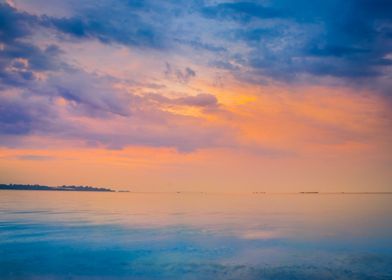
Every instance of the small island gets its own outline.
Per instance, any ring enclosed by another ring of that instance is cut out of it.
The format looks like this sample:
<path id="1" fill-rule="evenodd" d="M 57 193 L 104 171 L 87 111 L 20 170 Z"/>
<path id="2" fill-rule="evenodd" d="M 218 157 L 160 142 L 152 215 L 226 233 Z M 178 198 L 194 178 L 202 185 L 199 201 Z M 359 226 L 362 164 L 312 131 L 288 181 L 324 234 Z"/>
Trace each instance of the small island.
<path id="1" fill-rule="evenodd" d="M 42 191 L 79 191 L 100 192 L 115 192 L 115 191 L 109 188 L 103 188 L 87 186 L 72 186 L 74 185 L 67 186 L 67 185 L 52 187 L 54 186 L 49 186 L 34 184 L 35 185 L 27 184 L 0 184 L 0 190 L 21 190 Z"/>

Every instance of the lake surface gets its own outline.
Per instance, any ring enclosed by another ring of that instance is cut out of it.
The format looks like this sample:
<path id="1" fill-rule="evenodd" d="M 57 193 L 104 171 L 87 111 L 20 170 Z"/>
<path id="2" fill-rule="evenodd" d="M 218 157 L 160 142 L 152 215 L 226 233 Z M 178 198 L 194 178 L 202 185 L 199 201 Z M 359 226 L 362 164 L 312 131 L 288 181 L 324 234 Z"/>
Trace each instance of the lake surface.
<path id="1" fill-rule="evenodd" d="M 285 195 L 265 194 L 189 194 L 61 192 L 39 191 L 0 191 L 0 279 L 217 279 L 392 279 L 392 195 L 289 194 Z"/>

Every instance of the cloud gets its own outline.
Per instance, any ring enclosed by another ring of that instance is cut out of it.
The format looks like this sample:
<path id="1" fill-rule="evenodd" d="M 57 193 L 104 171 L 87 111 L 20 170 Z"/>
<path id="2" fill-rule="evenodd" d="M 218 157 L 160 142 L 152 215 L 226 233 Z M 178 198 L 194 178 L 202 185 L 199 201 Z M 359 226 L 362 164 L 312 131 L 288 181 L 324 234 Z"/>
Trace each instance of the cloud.
<path id="1" fill-rule="evenodd" d="M 5 3 L 0 5 L 0 12 L 1 18 L 0 25 L 1 35 L 0 40 L 9 42 L 19 38 L 27 37 L 34 34 L 34 29 L 41 27 L 57 31 L 65 39 L 64 35 L 70 36 L 71 38 L 83 40 L 95 39 L 105 44 L 116 43 L 130 46 L 134 46 L 156 48 L 161 48 L 164 46 L 163 33 L 160 27 L 151 17 L 155 16 L 154 13 L 149 13 L 150 9 L 146 9 L 145 5 L 137 4 L 135 0 L 127 3 L 114 3 L 111 1 L 102 1 L 98 4 L 90 5 L 92 3 L 88 1 L 81 3 L 74 3 L 73 15 L 68 17 L 59 17 L 44 14 L 38 15 L 22 12 L 11 6 Z M 112 14 L 116 16 L 108 16 Z"/>
<path id="2" fill-rule="evenodd" d="M 175 1 L 171 2 L 143 1 L 131 1 L 117 2 L 102 0 L 84 2 L 79 5 L 71 5 L 67 14 L 61 15 L 29 12 L 0 3 L 0 134 L 14 139 L 35 135 L 80 141 L 87 145 L 99 145 L 109 148 L 120 148 L 130 145 L 169 147 L 185 152 L 212 147 L 233 147 L 237 145 L 234 129 L 229 125 L 214 124 L 199 116 L 185 116 L 166 107 L 193 107 L 202 113 L 210 112 L 223 107 L 215 96 L 193 87 L 194 81 L 205 77 L 204 66 L 213 68 L 211 72 L 225 70 L 237 78 L 247 82 L 263 83 L 272 79 L 282 82 L 297 81 L 301 75 L 309 75 L 306 83 L 317 82 L 318 77 L 330 77 L 341 80 L 371 85 L 389 92 L 392 34 L 389 16 L 385 11 L 391 4 L 378 0 L 371 3 L 366 0 L 341 2 L 337 1 L 312 3 L 305 1 L 292 2 L 282 0 L 261 4 L 257 1 L 220 3 L 206 6 L 204 1 Z M 87 40 L 95 43 L 89 51 L 94 52 L 97 45 L 104 46 L 108 57 L 93 63 L 79 53 L 80 48 L 85 48 Z M 144 85 L 148 83 L 167 86 L 154 89 L 155 94 L 148 94 L 135 87 L 129 88 L 130 80 L 139 75 L 143 78 L 135 82 Z M 107 69 L 105 62 L 110 60 L 111 51 L 116 52 L 118 64 L 115 69 Z M 165 62 L 164 75 L 167 80 L 161 81 L 162 73 L 151 68 Z M 185 91 L 182 96 L 172 97 L 173 89 L 178 86 Z M 277 153 L 267 147 L 258 149 L 260 154 Z M 134 61 L 120 60 L 129 53 L 133 54 Z M 160 60 L 154 64 L 141 59 L 146 57 Z M 124 70 L 122 63 L 133 66 Z"/>
<path id="3" fill-rule="evenodd" d="M 391 17 L 384 11 L 392 8 L 390 2 L 381 0 L 375 1 L 364 0 L 356 1 L 318 1 L 314 2 L 281 0 L 267 3 L 264 7 L 256 2 L 229 2 L 202 9 L 201 14 L 207 18 L 229 22 L 226 32 L 216 33 L 222 38 L 232 45 L 240 43 L 246 44 L 250 49 L 232 55 L 232 59 L 238 64 L 248 68 L 250 73 L 260 77 L 265 76 L 282 81 L 292 81 L 297 79 L 299 75 L 307 74 L 316 77 L 331 77 L 349 80 L 367 79 L 374 80 L 385 75 L 385 71 L 392 63 L 389 53 L 392 48 L 391 27 Z"/>
<path id="4" fill-rule="evenodd" d="M 53 75 L 49 77 L 45 85 L 46 89 L 41 90 L 63 98 L 69 102 L 69 107 L 76 113 L 94 117 L 107 117 L 113 114 L 123 116 L 128 116 L 131 112 L 131 102 L 132 94 L 129 94 L 123 91 L 117 90 L 113 87 L 114 78 L 107 76 L 101 76 L 93 73 L 89 73 L 81 70 L 76 69 L 73 71 L 64 72 L 59 75 Z"/>
<path id="5" fill-rule="evenodd" d="M 181 106 L 204 107 L 217 107 L 218 105 L 218 101 L 216 97 L 214 95 L 206 93 L 201 93 L 194 96 L 188 96 L 176 98 L 169 98 L 159 94 L 150 94 L 146 95 L 146 99 L 156 101 L 162 104 L 177 105 Z"/>
<path id="6" fill-rule="evenodd" d="M 31 34 L 30 25 L 35 22 L 34 17 L 26 13 L 20 13 L 16 11 L 16 9 L 4 3 L 0 3 L 0 38 L 3 43 L 11 42 L 18 38 L 24 37 Z"/>
<path id="7" fill-rule="evenodd" d="M 74 40 L 97 40 L 105 45 L 115 43 L 130 47 L 158 49 L 164 51 L 176 51 L 178 47 L 175 43 L 192 46 L 196 51 L 208 51 L 216 54 L 211 64 L 231 71 L 240 79 L 246 74 L 234 67 L 230 67 L 233 63 L 246 69 L 250 76 L 258 76 L 261 81 L 265 76 L 280 81 L 294 81 L 301 75 L 310 75 L 316 77 L 332 77 L 345 80 L 374 80 L 385 75 L 385 71 L 391 66 L 390 52 L 392 45 L 391 19 L 385 11 L 391 8 L 390 2 L 383 0 L 371 1 L 367 0 L 333 1 L 320 1 L 312 2 L 301 0 L 294 3 L 287 0 L 281 0 L 262 4 L 258 1 L 224 2 L 213 5 L 208 5 L 201 1 L 159 3 L 152 1 L 133 1 L 113 3 L 105 0 L 96 5 L 90 5 L 88 1 L 74 7 L 72 16 L 64 17 L 57 17 L 46 15 L 34 16 L 27 13 L 19 12 L 4 3 L 2 6 L 3 22 L 0 27 L 5 30 L 4 35 L 8 41 L 32 35 L 31 26 L 40 26 L 57 31 L 60 37 L 64 39 L 68 37 Z M 197 75 L 191 67 L 179 69 L 167 63 L 165 73 L 169 77 L 185 84 Z M 6 79 L 17 84 L 34 77 L 32 73 L 24 71 Z M 42 67 L 54 59 L 44 59 L 47 55 L 44 50 L 31 49 L 38 55 L 30 56 L 40 58 Z M 32 46 L 22 45 L 19 49 L 27 49 Z M 240 48 L 241 44 L 245 44 L 249 48 Z M 188 25 L 193 27 L 187 33 Z M 210 21 L 221 22 L 216 25 Z"/>
<path id="8" fill-rule="evenodd" d="M 224 3 L 220 3 L 214 6 L 207 6 L 202 8 L 201 11 L 204 16 L 214 18 L 219 18 L 235 20 L 244 21 L 248 21 L 254 18 L 275 18 L 281 16 L 281 12 L 278 10 L 271 7 L 268 7 L 255 2 L 228 2 Z"/>
<path id="9" fill-rule="evenodd" d="M 100 147 L 111 149 L 119 149 L 130 146 L 168 147 L 176 149 L 181 152 L 191 152 L 199 149 L 231 145 L 232 138 L 229 131 L 223 127 L 206 123 L 201 118 L 181 115 L 163 110 L 166 105 L 181 106 L 190 106 L 202 108 L 214 108 L 218 105 L 216 97 L 210 94 L 199 94 L 195 96 L 186 96 L 172 99 L 159 95 L 140 96 L 115 88 L 114 83 L 119 81 L 112 77 L 103 76 L 74 69 L 74 73 L 69 71 L 51 74 L 44 82 L 25 89 L 9 90 L 0 95 L 0 134 L 2 138 L 1 145 L 22 147 L 26 144 L 23 140 L 35 135 L 43 140 L 53 138 L 73 143 L 77 142 L 85 146 Z M 24 65 L 22 60 L 19 66 Z"/>
<path id="10" fill-rule="evenodd" d="M 24 135 L 32 133 L 37 129 L 48 127 L 51 119 L 54 119 L 54 113 L 49 105 L 45 100 L 26 95 L 14 96 L 9 97 L 3 94 L 0 97 L 0 135 Z"/>
<path id="11" fill-rule="evenodd" d="M 55 158 L 51 156 L 37 155 L 30 154 L 26 154 L 24 155 L 20 155 L 16 157 L 17 159 L 21 160 L 38 161 L 42 161 L 51 160 L 55 159 Z"/>
<path id="12" fill-rule="evenodd" d="M 93 1 L 87 1 L 83 3 L 78 3 L 77 7 L 73 11 L 73 15 L 68 17 L 57 17 L 45 15 L 41 17 L 41 24 L 46 27 L 54 29 L 77 40 L 89 40 L 93 39 L 105 44 L 110 44 L 114 43 L 133 47 L 161 49 L 166 47 L 166 33 L 163 24 L 167 22 L 170 17 L 165 17 L 165 9 L 159 9 L 154 5 L 149 2 L 131 1 L 116 2 L 110 1 L 101 1 L 98 4 Z"/>
<path id="13" fill-rule="evenodd" d="M 134 104 L 135 108 L 131 108 L 131 114 L 125 115 L 110 112 L 106 117 L 102 117 L 102 113 L 93 114 L 84 108 L 75 108 L 76 104 L 68 103 L 61 105 L 56 103 L 57 98 L 47 98 L 47 96 L 22 96 L 10 98 L 0 97 L 0 125 L 1 145 L 9 147 L 31 145 L 27 142 L 22 141 L 32 136 L 38 136 L 44 143 L 52 138 L 84 146 L 99 147 L 111 149 L 121 149 L 128 146 L 166 147 L 173 148 L 181 152 L 191 152 L 198 149 L 233 145 L 233 138 L 230 131 L 221 126 L 206 123 L 201 119 L 196 117 L 184 116 L 162 111 L 160 103 L 152 105 L 145 99 L 135 97 Z M 192 100 L 181 100 L 182 104 L 186 102 L 193 105 L 196 101 Z M 195 106 L 208 106 L 207 104 L 197 101 Z M 82 102 L 80 106 L 85 106 Z"/>
<path id="14" fill-rule="evenodd" d="M 205 93 L 202 93 L 195 96 L 189 96 L 176 99 L 176 103 L 185 105 L 189 106 L 204 107 L 214 107 L 218 105 L 218 101 L 217 99 L 214 95 Z"/>
<path id="15" fill-rule="evenodd" d="M 190 46 L 195 49 L 200 51 L 204 51 L 204 50 L 215 53 L 219 53 L 226 52 L 227 50 L 225 47 L 211 43 L 207 43 L 202 41 L 200 38 L 192 39 L 180 39 L 176 38 L 175 41 L 181 44 Z"/>
<path id="16" fill-rule="evenodd" d="M 294 4 L 286 0 L 281 0 L 262 4 L 256 1 L 234 2 L 223 2 L 211 6 L 201 2 L 179 3 L 163 3 L 132 1 L 125 3 L 114 3 L 110 1 L 103 1 L 93 6 L 86 3 L 75 8 L 71 17 L 57 17 L 44 15 L 36 16 L 17 11 L 6 4 L 2 4 L 3 23 L 0 28 L 4 29 L 8 41 L 31 35 L 31 24 L 55 30 L 62 36 L 68 36 L 76 40 L 97 40 L 104 44 L 114 43 L 132 47 L 166 50 L 176 50 L 176 43 L 188 45 L 199 51 L 204 50 L 218 54 L 210 65 L 230 66 L 234 60 L 237 65 L 248 68 L 250 74 L 262 77 L 268 77 L 281 81 L 291 81 L 304 74 L 319 77 L 331 77 L 348 80 L 369 79 L 373 80 L 384 75 L 386 70 L 392 63 L 389 55 L 392 44 L 391 18 L 385 12 L 391 5 L 388 1 L 380 0 L 372 1 L 366 0 L 341 2 L 336 0 L 325 2 L 298 1 Z M 190 66 L 180 70 L 167 62 L 165 75 L 185 84 L 197 75 Z M 46 53 L 23 44 L 19 49 L 30 49 L 41 62 L 42 66 L 47 65 Z M 14 84 L 33 77 L 33 73 L 24 72 L 14 75 Z M 222 22 L 219 26 L 210 25 L 209 30 L 204 30 L 205 19 Z M 193 24 L 192 33 L 184 32 L 186 24 Z M 242 78 L 236 69 L 225 68 Z M 235 48 L 243 43 L 247 45 L 249 49 Z M 210 39 L 217 36 L 226 41 L 222 42 Z M 39 62 L 30 62 L 36 66 Z M 341 14 L 338 19 L 335 14 Z"/>
<path id="17" fill-rule="evenodd" d="M 38 21 L 36 17 L 25 13 L 20 12 L 13 8 L 5 4 L 0 4 L 0 80 L 2 85 L 0 88 L 6 88 L 6 86 L 26 86 L 38 79 L 40 73 L 46 72 L 52 70 L 59 70 L 67 64 L 60 62 L 58 57 L 61 53 L 60 47 L 50 44 L 43 48 L 25 40 L 29 38 L 33 35 L 33 31 L 38 25 Z"/>
<path id="18" fill-rule="evenodd" d="M 52 27 L 64 33 L 72 36 L 78 39 L 96 39 L 104 43 L 117 43 L 134 46 L 144 46 L 157 48 L 163 46 L 160 38 L 160 34 L 155 32 L 154 28 L 149 26 L 150 25 L 138 21 L 138 16 L 130 14 L 127 20 L 129 24 L 125 25 L 121 24 L 124 18 L 119 18 L 118 23 L 115 19 L 106 22 L 104 18 L 100 19 L 95 18 L 93 13 L 90 18 L 81 16 L 82 17 L 62 18 L 45 18 L 44 23 L 47 27 Z"/>
<path id="19" fill-rule="evenodd" d="M 166 62 L 165 65 L 165 69 L 164 73 L 167 78 L 176 80 L 178 82 L 183 84 L 187 84 L 190 80 L 196 76 L 196 72 L 192 69 L 188 67 L 186 67 L 182 70 L 175 67 L 170 64 L 171 63 Z"/>
<path id="20" fill-rule="evenodd" d="M 32 82 L 38 80 L 41 74 L 51 70 L 58 70 L 66 64 L 61 64 L 57 57 L 60 52 L 58 47 L 54 45 L 50 45 L 43 49 L 29 43 L 14 41 L 5 45 L 3 51 L 0 52 L 0 80 L 5 87 L 6 85 L 13 86 L 26 86 Z"/>

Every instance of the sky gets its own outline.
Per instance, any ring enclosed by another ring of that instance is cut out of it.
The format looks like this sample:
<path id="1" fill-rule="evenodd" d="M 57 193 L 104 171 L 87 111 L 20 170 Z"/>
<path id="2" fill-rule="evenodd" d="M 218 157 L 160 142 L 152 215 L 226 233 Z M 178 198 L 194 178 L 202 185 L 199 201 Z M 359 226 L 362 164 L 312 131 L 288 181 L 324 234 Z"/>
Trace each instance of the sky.
<path id="1" fill-rule="evenodd" d="M 283 192 L 292 191 L 392 191 L 392 2 L 388 0 L 306 1 L 277 0 L 273 1 L 185 0 L 119 0 L 52 0 L 0 0 L 0 182 L 5 183 L 32 183 L 52 185 L 92 185 L 139 191 Z"/>

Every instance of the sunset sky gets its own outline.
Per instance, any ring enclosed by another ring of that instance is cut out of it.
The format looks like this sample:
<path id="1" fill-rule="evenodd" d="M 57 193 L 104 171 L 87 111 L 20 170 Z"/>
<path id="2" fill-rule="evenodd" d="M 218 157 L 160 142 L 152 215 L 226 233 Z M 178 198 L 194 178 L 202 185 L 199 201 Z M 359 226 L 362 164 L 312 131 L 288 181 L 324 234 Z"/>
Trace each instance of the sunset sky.
<path id="1" fill-rule="evenodd" d="M 392 191 L 392 0 L 334 0 L 328 1 L 282 0 L 268 1 L 170 0 L 166 1 L 116 0 L 0 0 L 0 183 L 32 183 L 52 185 L 68 184 L 101 186 L 139 191 L 195 191 L 228 192 L 259 191 L 277 192 L 298 191 Z"/>

